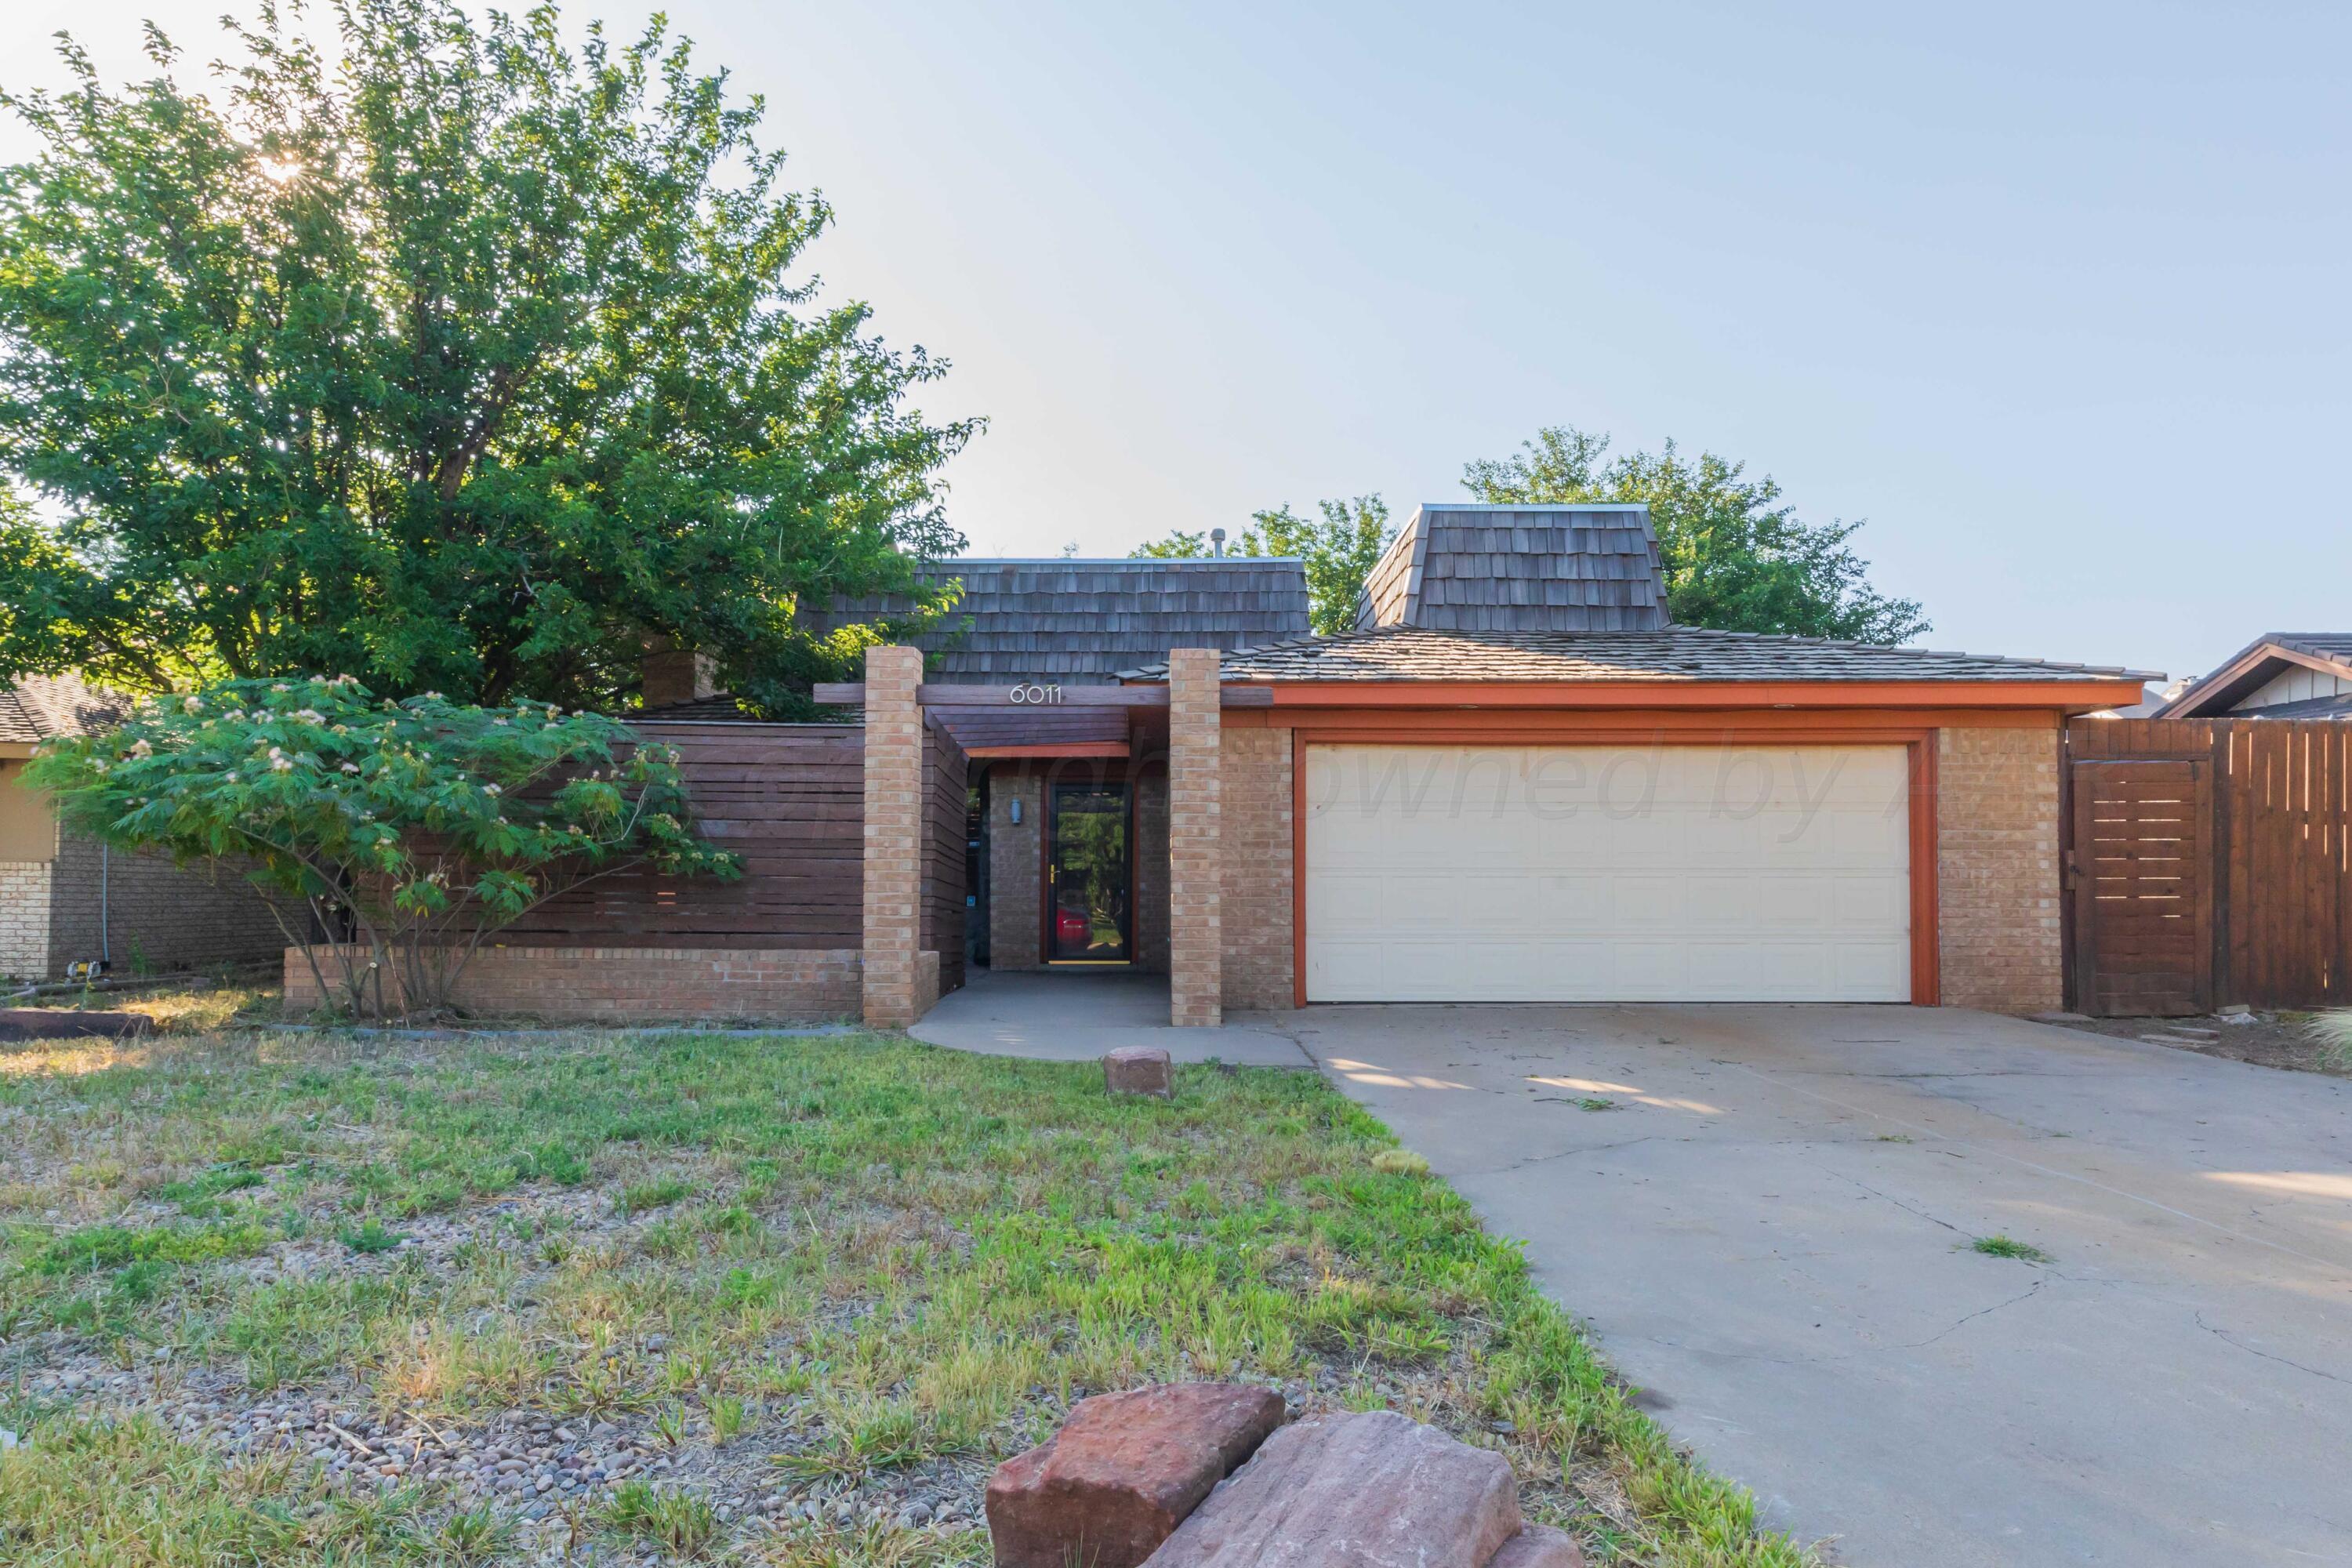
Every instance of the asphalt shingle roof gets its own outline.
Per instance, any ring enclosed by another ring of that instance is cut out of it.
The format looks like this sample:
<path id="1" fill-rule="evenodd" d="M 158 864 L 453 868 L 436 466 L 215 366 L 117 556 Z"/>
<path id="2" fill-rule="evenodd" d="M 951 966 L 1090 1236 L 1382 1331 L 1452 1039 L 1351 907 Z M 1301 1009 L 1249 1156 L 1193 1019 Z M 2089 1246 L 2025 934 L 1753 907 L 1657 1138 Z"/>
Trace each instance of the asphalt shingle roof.
<path id="1" fill-rule="evenodd" d="M 2117 668 L 1675 626 L 1649 631 L 1596 632 L 1457 632 L 1401 626 L 1291 640 L 1225 655 L 1220 670 L 1225 682 L 1336 681 L 1535 681 L 1547 682 L 1832 681 L 2160 679 L 2158 676 Z M 1126 672 L 1128 679 L 1165 679 L 1165 660 Z"/>
<path id="2" fill-rule="evenodd" d="M 1126 559 L 967 559 L 940 562 L 927 570 L 933 578 L 961 578 L 964 595 L 938 630 L 915 640 L 936 657 L 925 679 L 932 683 L 1012 684 L 1030 680 L 1080 684 L 1109 682 L 1120 670 L 1182 647 L 1244 647 L 1307 634 L 1310 623 L 1304 566 L 1295 558 L 1224 557 L 1201 560 Z M 845 599 L 803 618 L 820 630 L 908 610 L 903 598 Z"/>
<path id="3" fill-rule="evenodd" d="M 0 742 L 35 744 L 51 738 L 71 738 L 102 731 L 116 726 L 129 710 L 128 699 L 90 687 L 75 674 L 52 677 L 20 676 L 0 693 Z"/>

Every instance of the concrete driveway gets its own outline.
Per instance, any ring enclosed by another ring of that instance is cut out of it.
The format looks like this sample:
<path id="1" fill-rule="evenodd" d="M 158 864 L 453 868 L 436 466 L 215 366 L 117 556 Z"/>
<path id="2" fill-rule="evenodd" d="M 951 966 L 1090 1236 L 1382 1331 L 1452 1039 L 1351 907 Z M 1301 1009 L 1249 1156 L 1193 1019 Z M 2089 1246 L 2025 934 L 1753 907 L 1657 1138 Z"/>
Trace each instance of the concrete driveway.
<path id="1" fill-rule="evenodd" d="M 1324 1068 L 1454 1182 L 1497 1232 L 1523 1238 L 1545 1288 L 1581 1316 L 1672 1432 L 1762 1498 L 1770 1522 L 1866 1565 L 2352 1563 L 2352 1086 L 1969 1012 L 1865 1007 L 1315 1007 L 1283 1021 Z M 1978 1254 L 1969 1243 L 1999 1233 L 2046 1250 L 2044 1266 Z"/>

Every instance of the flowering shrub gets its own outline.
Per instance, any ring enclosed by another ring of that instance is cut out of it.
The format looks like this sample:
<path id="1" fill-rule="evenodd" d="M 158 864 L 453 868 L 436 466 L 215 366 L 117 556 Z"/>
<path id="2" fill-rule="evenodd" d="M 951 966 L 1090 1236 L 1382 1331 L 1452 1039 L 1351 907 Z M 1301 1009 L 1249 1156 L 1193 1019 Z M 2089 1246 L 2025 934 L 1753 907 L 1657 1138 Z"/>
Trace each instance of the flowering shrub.
<path id="1" fill-rule="evenodd" d="M 352 677 L 231 680 L 192 694 L 144 699 L 112 733 L 46 744 L 28 770 L 28 783 L 54 793 L 63 823 L 122 848 L 166 850 L 178 859 L 239 858 L 262 889 L 305 900 L 319 928 L 351 938 L 331 986 L 306 937 L 288 928 L 289 942 L 309 950 L 321 995 L 340 995 L 352 1014 L 444 1012 L 463 966 L 484 937 L 583 882 L 630 867 L 734 877 L 740 867 L 692 833 L 674 747 L 642 743 L 615 720 L 529 701 L 492 709 L 451 703 L 433 692 L 400 702 L 377 699 Z"/>

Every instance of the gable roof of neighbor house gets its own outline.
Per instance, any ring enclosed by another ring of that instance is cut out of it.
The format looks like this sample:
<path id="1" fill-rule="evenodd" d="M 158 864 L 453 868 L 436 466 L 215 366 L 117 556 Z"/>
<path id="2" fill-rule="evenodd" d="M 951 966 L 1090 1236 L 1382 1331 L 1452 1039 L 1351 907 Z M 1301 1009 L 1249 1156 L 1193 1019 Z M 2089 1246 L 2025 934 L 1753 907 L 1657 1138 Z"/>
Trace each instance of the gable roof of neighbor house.
<path id="1" fill-rule="evenodd" d="M 2153 716 L 2168 719 L 2221 717 L 2235 711 L 2237 703 L 2285 672 L 2303 668 L 2340 681 L 2352 681 L 2352 633 L 2272 633 L 2260 637 L 2158 709 Z M 2352 703 L 2341 692 L 2244 710 L 2247 715 L 2283 718 L 2323 718 L 2352 715 Z"/>
<path id="2" fill-rule="evenodd" d="M 1294 639 L 1225 656 L 1220 668 L 1225 682 L 1308 681 L 1584 682 L 1817 681 L 2067 681 L 2161 679 L 2146 672 L 2116 668 L 1810 638 L 1672 626 L 1646 632 L 1462 632 L 1395 626 L 1321 637 Z M 1128 679 L 1165 679 L 1165 660 L 1125 673 Z"/>
<path id="3" fill-rule="evenodd" d="M 130 700 L 92 687 L 77 675 L 17 677 L 0 695 L 0 745 L 33 745 L 52 738 L 70 738 L 100 732 L 116 726 L 129 710 Z"/>
<path id="4" fill-rule="evenodd" d="M 1305 569 L 1297 558 L 1226 556 L 1208 559 L 958 559 L 925 568 L 930 579 L 960 578 L 963 595 L 937 629 L 914 640 L 935 658 L 925 679 L 939 684 L 1006 684 L 1033 679 L 1075 684 L 1108 683 L 1121 670 L 1179 647 L 1244 647 L 1305 635 L 1310 627 Z M 871 596 L 841 600 L 803 620 L 823 630 L 908 610 L 904 598 Z"/>
<path id="5" fill-rule="evenodd" d="M 1419 507 L 1369 575 L 1356 609 L 1358 629 L 1396 625 L 1469 632 L 1649 631 L 1669 626 L 1659 551 L 1645 504 L 1622 503 L 1547 506 L 1426 503 Z"/>

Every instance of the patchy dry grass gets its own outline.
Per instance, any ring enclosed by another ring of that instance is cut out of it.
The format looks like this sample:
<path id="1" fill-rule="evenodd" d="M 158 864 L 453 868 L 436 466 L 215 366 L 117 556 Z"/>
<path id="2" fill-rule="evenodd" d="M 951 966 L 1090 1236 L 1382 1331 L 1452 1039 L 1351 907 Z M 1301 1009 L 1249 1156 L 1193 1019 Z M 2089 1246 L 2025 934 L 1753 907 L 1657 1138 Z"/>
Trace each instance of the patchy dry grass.
<path id="1" fill-rule="evenodd" d="M 1574 1530 L 1599 1561 L 1687 1565 L 1799 1565 L 1798 1550 L 1758 1531 L 1747 1495 L 1690 1467 L 1467 1207 L 1346 1100 L 1307 1074 L 1183 1070 L 1176 1101 L 1105 1099 L 1094 1068 L 964 1057 L 892 1039 L 578 1036 L 530 1042 L 251 1036 L 0 1051 L 0 1423 L 24 1439 L 0 1460 L 0 1559 L 34 1563 L 254 1564 L 729 1559 L 912 1568 L 986 1562 L 978 1491 L 993 1462 L 1049 1433 L 1075 1397 L 1151 1380 L 1227 1375 L 1280 1386 L 1296 1409 L 1395 1407 L 1508 1455 L 1533 1516 Z"/>
<path id="2" fill-rule="evenodd" d="M 83 1011 L 128 1012 L 150 1017 L 160 1034 L 177 1036 L 205 1036 L 233 1028 L 280 1022 L 282 992 L 276 979 L 250 970 L 226 970 L 215 974 L 193 975 L 153 986 L 131 989 L 88 988 L 48 994 L 11 1005 Z"/>

